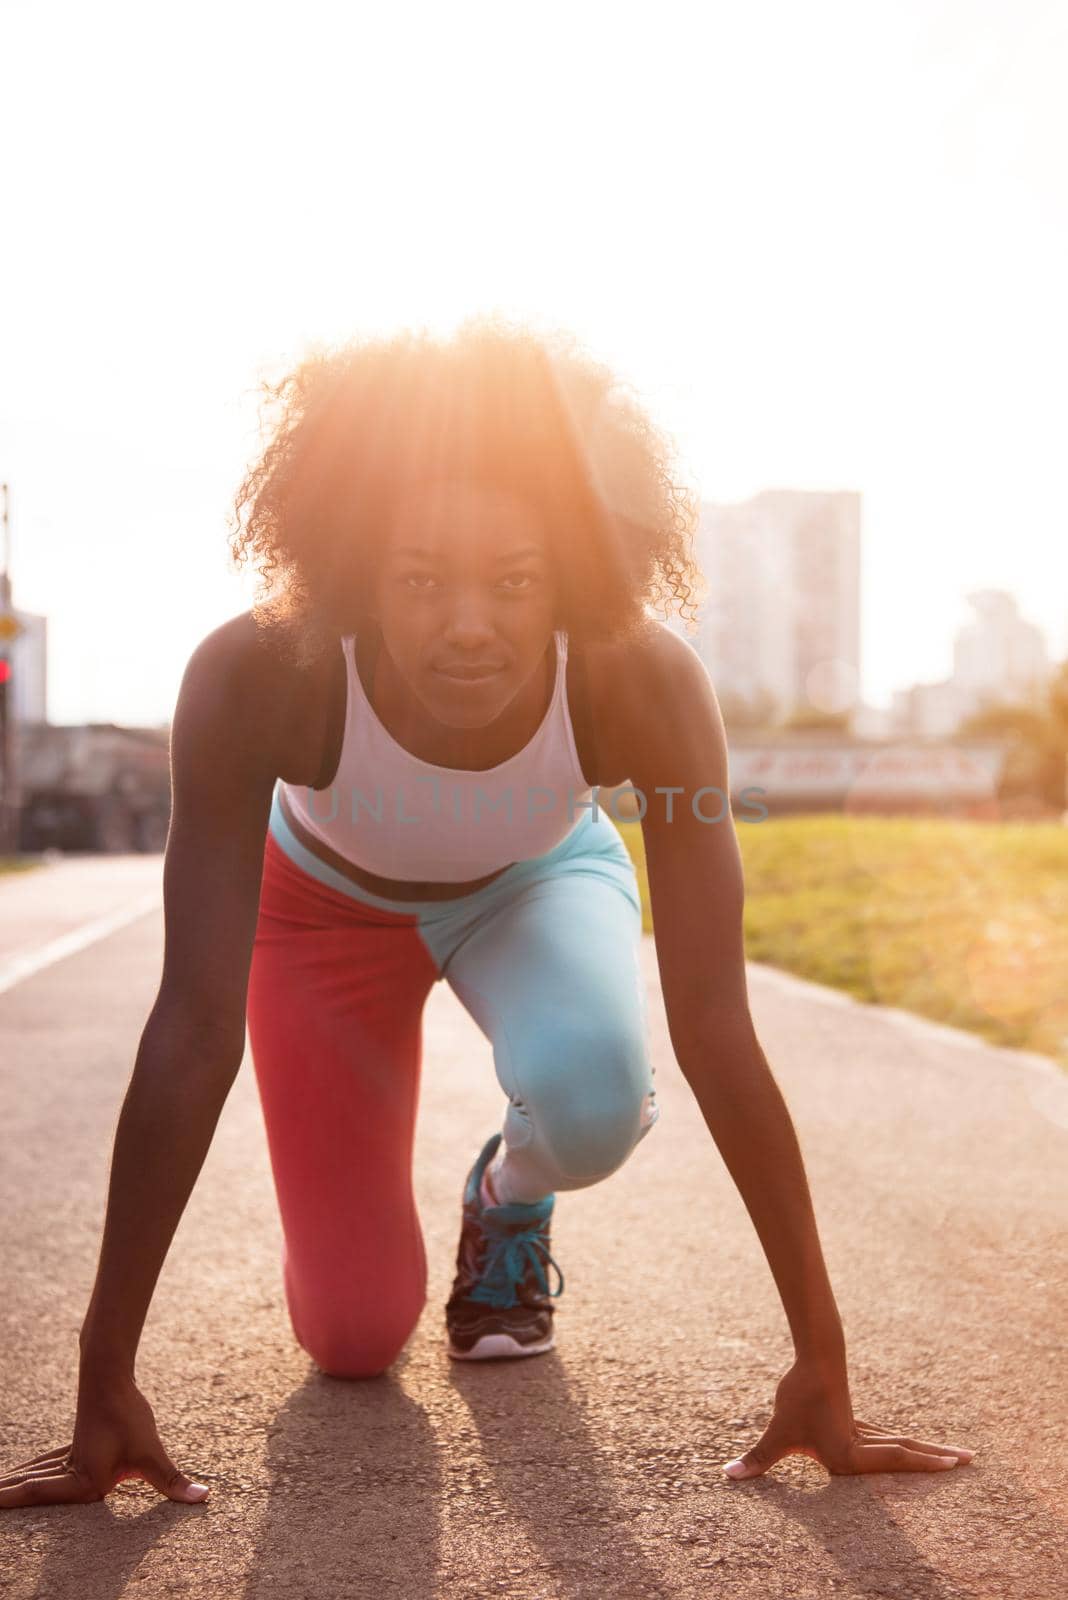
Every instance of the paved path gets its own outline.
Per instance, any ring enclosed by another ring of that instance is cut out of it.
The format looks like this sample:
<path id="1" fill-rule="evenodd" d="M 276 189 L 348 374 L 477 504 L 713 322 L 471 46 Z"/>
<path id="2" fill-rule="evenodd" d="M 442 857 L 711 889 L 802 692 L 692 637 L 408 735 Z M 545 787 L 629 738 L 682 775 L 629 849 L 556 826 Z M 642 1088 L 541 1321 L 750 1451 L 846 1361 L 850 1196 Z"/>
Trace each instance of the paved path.
<path id="1" fill-rule="evenodd" d="M 431 1263 L 429 1302 L 411 1343 L 388 1376 L 360 1385 L 321 1376 L 291 1337 L 278 1274 L 279 1230 L 251 1062 L 246 1058 L 160 1280 L 142 1342 L 138 1373 L 174 1460 L 213 1489 L 204 1508 L 172 1504 L 133 1480 L 94 1506 L 0 1511 L 0 1590 L 11 1600 L 114 1600 L 127 1595 L 327 1600 L 333 1596 L 602 1600 L 613 1597 L 1005 1597 L 1054 1600 L 1068 1573 L 1068 1376 L 1064 1247 L 1068 1231 L 1068 1076 L 1053 1067 L 752 966 L 749 986 L 757 1028 L 797 1122 L 848 1339 L 857 1412 L 976 1449 L 974 1464 L 949 1474 L 831 1479 L 813 1462 L 793 1457 L 759 1480 L 730 1485 L 718 1465 L 757 1437 L 791 1352 L 783 1314 L 755 1234 L 670 1051 L 651 939 L 645 949 L 663 1117 L 628 1165 L 601 1185 L 558 1199 L 553 1248 L 566 1273 L 556 1352 L 527 1362 L 467 1368 L 447 1360 L 440 1311 L 451 1281 L 464 1171 L 503 1111 L 488 1044 L 444 984 L 430 997 L 416 1183 Z M 0 991 L 0 1196 L 4 1215 L 0 1309 L 0 1457 L 5 1465 L 70 1440 L 77 1336 L 95 1269 L 113 1127 L 161 967 L 160 857 L 69 860 L 0 884 L 0 969 L 71 929 L 71 895 L 83 924 L 157 894 L 156 907 Z"/>

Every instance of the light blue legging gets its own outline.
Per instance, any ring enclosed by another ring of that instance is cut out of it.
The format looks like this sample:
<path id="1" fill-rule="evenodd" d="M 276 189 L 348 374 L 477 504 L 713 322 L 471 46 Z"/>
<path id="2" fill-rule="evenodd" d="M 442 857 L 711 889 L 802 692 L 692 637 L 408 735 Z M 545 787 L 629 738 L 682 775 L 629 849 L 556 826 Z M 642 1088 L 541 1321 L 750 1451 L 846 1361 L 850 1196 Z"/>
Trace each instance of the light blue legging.
<path id="1" fill-rule="evenodd" d="M 447 901 L 398 901 L 370 894 L 308 850 L 292 833 L 275 797 L 266 843 L 259 915 L 249 983 L 248 1026 L 285 1238 L 283 1261 L 288 1302 L 297 1337 L 327 1370 L 359 1375 L 383 1369 L 402 1346 L 425 1300 L 426 1261 L 412 1187 L 411 1165 L 422 1051 L 422 1011 L 434 982 L 445 979 L 492 1043 L 496 1075 L 505 1094 L 503 1181 L 508 1198 L 522 1201 L 595 1183 L 618 1169 L 658 1118 L 644 985 L 638 957 L 642 915 L 634 868 L 610 817 L 585 811 L 573 831 L 548 854 L 513 864 L 488 886 Z"/>

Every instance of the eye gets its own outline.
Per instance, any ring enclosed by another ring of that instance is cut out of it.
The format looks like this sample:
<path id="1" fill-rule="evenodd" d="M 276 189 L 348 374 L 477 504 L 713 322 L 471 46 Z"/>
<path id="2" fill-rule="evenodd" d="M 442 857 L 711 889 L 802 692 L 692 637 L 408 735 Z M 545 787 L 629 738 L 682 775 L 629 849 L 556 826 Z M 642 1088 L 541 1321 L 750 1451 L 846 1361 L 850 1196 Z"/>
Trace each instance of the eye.
<path id="1" fill-rule="evenodd" d="M 507 584 L 509 579 L 518 579 L 520 584 L 533 585 L 536 581 L 532 574 L 520 572 L 515 572 L 507 574 L 505 578 L 501 580 L 502 584 Z M 521 592 L 523 591 L 514 589 L 510 592 Z"/>
<path id="2" fill-rule="evenodd" d="M 424 593 L 437 582 L 432 575 L 424 573 L 410 573 L 402 577 L 402 583 L 410 585 Z"/>

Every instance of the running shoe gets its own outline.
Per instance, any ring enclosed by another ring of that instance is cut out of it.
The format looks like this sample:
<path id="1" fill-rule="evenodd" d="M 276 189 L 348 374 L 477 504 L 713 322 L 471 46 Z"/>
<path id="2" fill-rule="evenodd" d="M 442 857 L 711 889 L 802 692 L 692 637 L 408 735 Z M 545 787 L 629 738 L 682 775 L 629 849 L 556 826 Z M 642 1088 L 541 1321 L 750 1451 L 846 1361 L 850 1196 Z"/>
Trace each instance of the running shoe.
<path id="1" fill-rule="evenodd" d="M 481 1179 L 503 1136 L 499 1131 L 487 1141 L 466 1180 L 462 1209 L 462 1227 L 457 1256 L 457 1273 L 445 1308 L 450 1357 L 472 1360 L 535 1355 L 553 1349 L 553 1301 L 564 1289 L 563 1273 L 549 1252 L 550 1220 L 556 1198 L 552 1193 L 536 1203 L 481 1204 Z M 559 1280 L 557 1289 L 550 1292 L 545 1267 L 552 1265 Z"/>

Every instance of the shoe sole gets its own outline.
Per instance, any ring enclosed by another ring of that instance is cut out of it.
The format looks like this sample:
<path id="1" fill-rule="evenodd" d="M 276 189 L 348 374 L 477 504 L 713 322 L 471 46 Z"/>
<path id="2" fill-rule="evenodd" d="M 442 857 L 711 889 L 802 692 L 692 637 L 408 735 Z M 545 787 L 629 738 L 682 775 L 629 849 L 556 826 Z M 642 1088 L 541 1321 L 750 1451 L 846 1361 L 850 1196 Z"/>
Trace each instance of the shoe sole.
<path id="1" fill-rule="evenodd" d="M 469 1351 L 461 1351 L 449 1343 L 447 1353 L 455 1360 L 485 1360 L 528 1356 L 546 1352 L 554 1348 L 554 1335 L 538 1343 L 522 1345 L 509 1334 L 494 1334 L 481 1336 Z"/>

